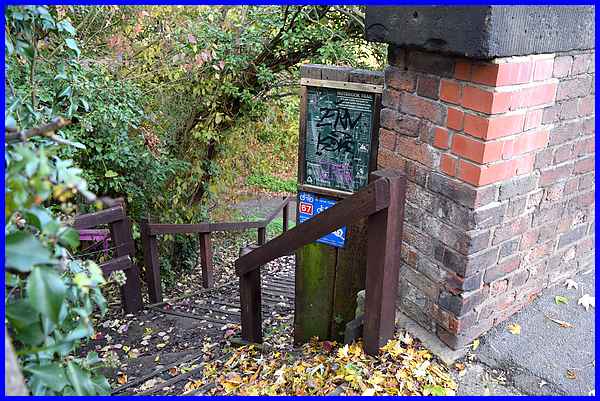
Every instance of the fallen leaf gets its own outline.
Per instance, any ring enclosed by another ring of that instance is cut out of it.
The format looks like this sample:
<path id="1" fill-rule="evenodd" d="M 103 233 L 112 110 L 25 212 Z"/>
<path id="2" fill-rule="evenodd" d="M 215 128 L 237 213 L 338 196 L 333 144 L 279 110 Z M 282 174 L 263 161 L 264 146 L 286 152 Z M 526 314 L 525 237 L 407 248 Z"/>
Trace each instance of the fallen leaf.
<path id="1" fill-rule="evenodd" d="M 456 363 L 455 362 L 454 367 L 458 372 L 459 376 L 464 376 L 466 372 L 465 367 L 466 366 L 462 363 Z"/>
<path id="2" fill-rule="evenodd" d="M 128 352 L 128 357 L 132 359 L 138 358 L 140 354 L 140 351 L 137 349 L 132 349 L 132 350 Z"/>
<path id="3" fill-rule="evenodd" d="M 571 323 L 564 321 L 552 318 L 552 317 L 545 315 L 546 318 L 559 325 L 564 328 L 574 328 L 574 327 Z"/>
<path id="4" fill-rule="evenodd" d="M 172 367 L 170 368 L 169 369 L 169 374 L 172 376 L 177 376 L 175 375 L 179 374 L 179 369 L 176 367 Z"/>
<path id="5" fill-rule="evenodd" d="M 159 343 L 155 346 L 159 349 L 160 349 L 164 348 L 167 344 L 165 343 Z"/>
<path id="6" fill-rule="evenodd" d="M 154 360 L 154 362 L 159 362 L 160 360 L 160 355 L 157 355 Z"/>
<path id="7" fill-rule="evenodd" d="M 584 294 L 578 301 L 578 305 L 581 305 L 585 307 L 586 311 L 588 311 L 590 306 L 594 307 L 595 309 L 595 297 L 590 296 L 589 294 Z"/>
<path id="8" fill-rule="evenodd" d="M 323 350 L 328 353 L 333 349 L 334 345 L 335 344 L 329 341 L 324 341 L 322 344 Z"/>
<path id="9" fill-rule="evenodd" d="M 117 377 L 117 380 L 118 384 L 123 385 L 127 383 L 128 379 L 127 375 L 124 373 L 120 372 Z"/>
<path id="10" fill-rule="evenodd" d="M 479 339 L 475 339 L 472 344 L 472 349 L 473 351 L 477 349 L 479 347 L 480 341 Z"/>
<path id="11" fill-rule="evenodd" d="M 516 335 L 520 335 L 521 331 L 521 326 L 517 323 L 512 323 L 508 325 L 508 330 L 511 334 Z"/>
<path id="12" fill-rule="evenodd" d="M 376 389 L 374 388 L 367 388 L 364 392 L 363 390 L 362 396 L 374 396 L 376 393 Z"/>
<path id="13" fill-rule="evenodd" d="M 566 377 L 569 379 L 574 380 L 577 378 L 576 373 L 572 370 L 568 369 L 566 373 Z"/>
<path id="14" fill-rule="evenodd" d="M 566 288 L 569 289 L 573 288 L 578 289 L 578 285 L 575 281 L 571 279 L 567 279 L 564 284 L 565 284 Z"/>
<path id="15" fill-rule="evenodd" d="M 555 297 L 555 303 L 558 305 L 564 304 L 568 304 L 569 299 L 568 298 L 563 296 L 558 295 L 556 296 Z"/>

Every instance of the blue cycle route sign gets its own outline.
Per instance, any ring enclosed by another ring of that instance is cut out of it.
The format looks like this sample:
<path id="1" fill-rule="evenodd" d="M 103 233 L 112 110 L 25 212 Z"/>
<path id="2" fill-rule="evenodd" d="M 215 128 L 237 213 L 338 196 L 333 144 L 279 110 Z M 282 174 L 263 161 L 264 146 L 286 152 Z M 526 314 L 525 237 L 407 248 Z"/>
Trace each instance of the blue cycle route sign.
<path id="1" fill-rule="evenodd" d="M 299 222 L 302 223 L 336 204 L 335 200 L 317 195 L 315 194 L 301 191 L 299 194 Z M 346 226 L 324 236 L 317 240 L 317 242 L 340 248 L 344 247 L 346 236 Z"/>

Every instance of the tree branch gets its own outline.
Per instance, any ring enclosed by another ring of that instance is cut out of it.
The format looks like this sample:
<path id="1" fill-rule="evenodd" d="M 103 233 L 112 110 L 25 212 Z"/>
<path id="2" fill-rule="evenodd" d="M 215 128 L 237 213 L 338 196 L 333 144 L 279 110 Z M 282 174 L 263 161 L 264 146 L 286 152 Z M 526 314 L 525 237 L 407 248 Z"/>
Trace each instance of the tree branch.
<path id="1" fill-rule="evenodd" d="M 23 142 L 27 141 L 29 138 L 37 136 L 44 136 L 58 143 L 77 147 L 81 147 L 81 145 L 67 140 L 55 134 L 55 131 L 69 125 L 71 121 L 58 116 L 57 118 L 53 119 L 51 123 L 38 127 L 29 129 L 24 131 L 15 132 L 11 132 L 11 130 L 5 130 L 9 132 L 5 136 L 5 143 Z"/>

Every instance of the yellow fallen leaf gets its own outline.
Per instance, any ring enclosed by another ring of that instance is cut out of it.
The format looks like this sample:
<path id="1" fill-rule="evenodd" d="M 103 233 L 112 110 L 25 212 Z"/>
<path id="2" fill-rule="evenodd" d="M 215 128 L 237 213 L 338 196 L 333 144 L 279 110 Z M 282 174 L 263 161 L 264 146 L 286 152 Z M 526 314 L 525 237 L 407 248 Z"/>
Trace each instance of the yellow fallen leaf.
<path id="1" fill-rule="evenodd" d="M 517 323 L 512 323 L 508 325 L 508 330 L 511 334 L 516 335 L 520 335 L 521 331 L 521 326 Z"/>
<path id="2" fill-rule="evenodd" d="M 472 350 L 476 350 L 478 347 L 480 343 L 480 340 L 479 339 L 475 339 L 472 344 Z"/>
<path id="3" fill-rule="evenodd" d="M 363 390 L 362 396 L 374 396 L 376 394 L 376 390 L 373 388 L 367 388 L 364 392 Z"/>

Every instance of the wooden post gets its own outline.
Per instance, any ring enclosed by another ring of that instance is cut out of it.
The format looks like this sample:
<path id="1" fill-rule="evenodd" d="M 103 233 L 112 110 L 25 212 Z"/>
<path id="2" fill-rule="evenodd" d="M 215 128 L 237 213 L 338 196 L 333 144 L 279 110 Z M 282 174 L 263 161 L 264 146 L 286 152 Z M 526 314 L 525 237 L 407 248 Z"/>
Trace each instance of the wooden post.
<path id="1" fill-rule="evenodd" d="M 266 242 L 266 227 L 259 227 L 257 231 L 258 231 L 258 245 L 264 245 Z"/>
<path id="2" fill-rule="evenodd" d="M 285 232 L 288 230 L 289 216 L 289 203 L 287 203 L 283 208 L 282 212 L 283 226 L 283 232 Z"/>
<path id="3" fill-rule="evenodd" d="M 156 235 L 152 235 L 149 228 L 150 220 L 149 218 L 143 218 L 140 227 L 145 269 L 145 277 L 148 287 L 150 303 L 162 302 L 162 293 L 160 273 L 160 266 L 159 259 L 158 244 Z"/>
<path id="4" fill-rule="evenodd" d="M 213 273 L 212 246 L 211 244 L 210 233 L 199 233 L 200 253 L 201 260 L 202 278 L 202 284 L 204 288 L 212 288 L 214 284 Z"/>
<path id="5" fill-rule="evenodd" d="M 390 198 L 389 207 L 368 217 L 368 241 L 365 310 L 365 321 L 363 335 L 366 352 L 370 355 L 377 355 L 381 346 L 394 336 L 397 292 L 401 257 L 402 230 L 403 224 L 406 181 L 406 177 L 403 173 L 389 170 L 385 171 L 377 171 L 372 174 L 372 180 L 380 178 L 385 179 L 389 182 L 390 190 Z"/>
<path id="6" fill-rule="evenodd" d="M 242 339 L 249 342 L 258 343 L 262 343 L 262 324 L 261 291 L 261 276 L 260 267 L 240 276 L 240 293 L 241 313 Z M 250 245 L 240 250 L 240 256 L 247 254 L 257 247 Z"/>
<path id="7" fill-rule="evenodd" d="M 125 285 L 121 287 L 121 293 L 123 306 L 126 313 L 134 313 L 142 309 L 143 305 L 141 293 L 140 276 L 139 268 L 136 264 L 132 263 L 131 267 L 124 271 L 127 279 Z M 111 237 L 114 241 L 116 257 L 129 255 L 133 261 L 135 254 L 135 247 L 133 239 L 130 220 L 126 217 L 110 224 Z"/>

